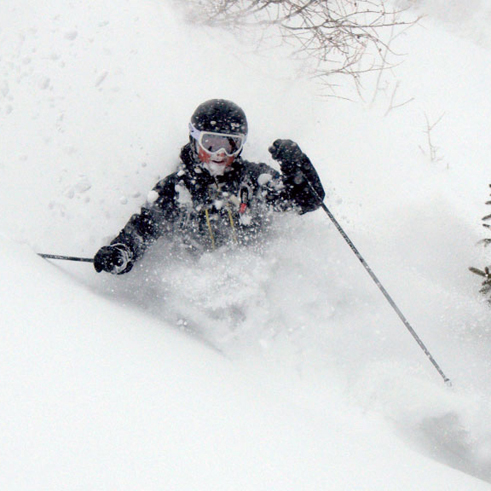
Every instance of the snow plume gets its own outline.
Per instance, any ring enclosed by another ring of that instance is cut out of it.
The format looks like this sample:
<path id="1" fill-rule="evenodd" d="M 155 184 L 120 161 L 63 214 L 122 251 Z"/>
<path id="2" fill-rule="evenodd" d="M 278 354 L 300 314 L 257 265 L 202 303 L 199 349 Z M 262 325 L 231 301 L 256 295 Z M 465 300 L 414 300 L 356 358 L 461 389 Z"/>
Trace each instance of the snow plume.
<path id="1" fill-rule="evenodd" d="M 409 446 L 438 461 L 489 481 L 491 430 L 489 419 L 489 396 L 468 385 L 476 374 L 466 366 L 460 366 L 460 377 L 454 363 L 452 373 L 456 378 L 457 392 L 451 392 L 436 380 L 437 375 L 422 352 L 365 274 L 360 265 L 349 255 L 350 251 L 323 216 L 303 218 L 289 216 L 278 219 L 274 233 L 259 248 L 223 250 L 183 261 L 183 257 L 174 257 L 165 246 L 147 256 L 133 276 L 120 279 L 105 277 L 107 292 L 120 302 L 129 301 L 159 319 L 164 319 L 177 329 L 197 337 L 255 377 L 259 372 L 263 384 L 290 400 L 292 385 L 300 383 L 303 403 L 319 403 L 326 395 L 324 391 L 346 397 L 369 412 L 382 414 Z M 477 341 L 459 327 L 445 343 L 446 349 L 441 352 L 441 341 L 433 344 L 448 369 L 452 351 L 460 352 L 461 363 L 473 363 L 480 356 Z M 472 310 L 464 309 L 459 314 L 447 313 L 431 321 L 438 333 L 461 322 L 476 322 L 481 336 L 485 319 L 476 318 Z M 426 295 L 433 290 L 432 296 L 456 304 L 467 302 L 458 296 L 428 285 L 422 288 Z M 429 320 L 437 306 L 430 302 L 423 310 Z"/>

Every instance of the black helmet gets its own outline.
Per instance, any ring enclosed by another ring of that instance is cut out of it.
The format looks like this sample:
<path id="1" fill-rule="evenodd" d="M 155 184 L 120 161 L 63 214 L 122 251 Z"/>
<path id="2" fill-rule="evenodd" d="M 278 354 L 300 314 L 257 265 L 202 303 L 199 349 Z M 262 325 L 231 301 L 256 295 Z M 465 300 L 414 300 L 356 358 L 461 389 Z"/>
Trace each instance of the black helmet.
<path id="1" fill-rule="evenodd" d="M 248 131 L 248 126 L 246 116 L 243 110 L 233 102 L 221 99 L 213 99 L 205 102 L 198 106 L 191 118 L 191 123 L 196 130 L 211 132 L 246 136 Z"/>

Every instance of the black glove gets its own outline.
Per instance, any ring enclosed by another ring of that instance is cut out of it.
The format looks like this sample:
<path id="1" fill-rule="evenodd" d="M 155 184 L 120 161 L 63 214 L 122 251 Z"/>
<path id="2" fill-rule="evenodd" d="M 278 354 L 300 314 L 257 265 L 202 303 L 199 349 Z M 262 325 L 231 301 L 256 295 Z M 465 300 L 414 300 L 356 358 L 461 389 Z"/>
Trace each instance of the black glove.
<path id="1" fill-rule="evenodd" d="M 291 140 L 277 139 L 268 150 L 271 154 L 273 159 L 278 161 L 281 169 L 284 174 L 292 174 L 297 170 L 302 168 L 307 161 L 310 165 L 310 161 L 297 144 Z"/>
<path id="2" fill-rule="evenodd" d="M 320 206 L 325 196 L 325 193 L 318 175 L 309 158 L 303 153 L 298 145 L 291 140 L 287 140 L 277 139 L 269 149 L 273 159 L 278 160 L 283 176 L 283 181 L 289 194 L 289 199 L 293 202 L 300 208 L 302 213 L 315 210 Z"/>
<path id="3" fill-rule="evenodd" d="M 97 272 L 105 271 L 114 274 L 123 274 L 128 272 L 133 268 L 132 254 L 128 247 L 123 244 L 117 244 L 102 247 L 96 254 L 94 258 L 94 267 Z"/>

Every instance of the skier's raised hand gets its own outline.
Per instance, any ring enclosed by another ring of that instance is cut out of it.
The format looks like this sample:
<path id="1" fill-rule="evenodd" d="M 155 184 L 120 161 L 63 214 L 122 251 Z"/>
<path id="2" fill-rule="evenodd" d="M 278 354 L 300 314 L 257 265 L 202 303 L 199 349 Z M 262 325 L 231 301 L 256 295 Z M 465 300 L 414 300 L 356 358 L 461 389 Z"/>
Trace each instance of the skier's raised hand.
<path id="1" fill-rule="evenodd" d="M 303 167 L 303 165 L 308 159 L 306 155 L 301 150 L 297 143 L 287 139 L 277 139 L 268 149 L 271 154 L 273 159 L 278 161 L 281 169 L 284 174 L 290 174 L 294 171 L 296 167 Z"/>

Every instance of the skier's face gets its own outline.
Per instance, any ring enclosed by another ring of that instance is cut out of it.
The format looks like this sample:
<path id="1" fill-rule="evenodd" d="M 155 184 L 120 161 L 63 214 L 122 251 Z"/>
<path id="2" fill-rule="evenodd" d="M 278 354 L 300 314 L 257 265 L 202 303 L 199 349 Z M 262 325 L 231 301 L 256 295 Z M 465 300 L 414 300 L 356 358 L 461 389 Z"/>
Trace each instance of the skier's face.
<path id="1" fill-rule="evenodd" d="M 220 150 L 216 152 L 210 152 L 205 149 L 197 142 L 197 150 L 198 158 L 204 168 L 213 176 L 220 176 L 225 174 L 230 169 L 232 164 L 235 159 L 235 155 L 229 156 L 224 150 Z"/>
<path id="2" fill-rule="evenodd" d="M 223 175 L 231 166 L 236 157 L 241 153 L 243 145 L 245 141 L 245 135 L 205 131 L 198 131 L 190 122 L 190 136 L 194 139 L 196 147 L 196 151 L 199 160 L 208 171 L 213 175 Z"/>

